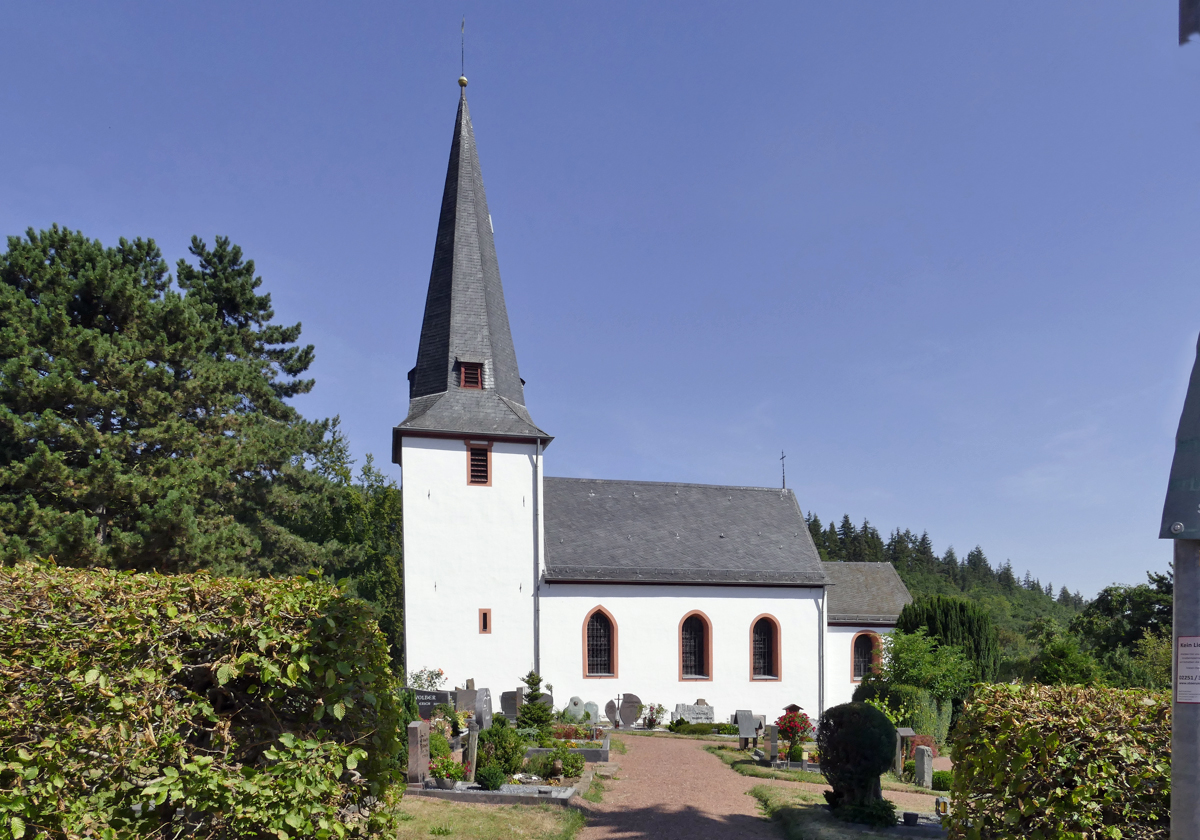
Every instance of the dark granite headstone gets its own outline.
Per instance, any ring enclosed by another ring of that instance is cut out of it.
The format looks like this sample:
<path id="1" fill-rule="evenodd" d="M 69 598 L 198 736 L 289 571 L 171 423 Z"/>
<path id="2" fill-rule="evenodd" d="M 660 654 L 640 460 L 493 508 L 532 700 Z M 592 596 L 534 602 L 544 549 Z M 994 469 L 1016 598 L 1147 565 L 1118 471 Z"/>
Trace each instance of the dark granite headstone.
<path id="1" fill-rule="evenodd" d="M 766 725 L 765 730 L 767 745 L 766 753 L 771 762 L 778 760 L 779 754 L 778 745 L 779 747 L 779 727 L 775 725 Z"/>
<path id="2" fill-rule="evenodd" d="M 470 713 L 474 711 L 476 700 L 476 691 L 473 689 L 456 689 L 454 693 L 454 708 L 459 712 L 466 712 Z"/>
<path id="3" fill-rule="evenodd" d="M 619 726 L 619 719 L 617 713 L 617 708 L 616 703 L 612 700 L 607 702 L 605 709 L 605 715 L 614 726 Z"/>
<path id="4" fill-rule="evenodd" d="M 637 721 L 639 717 L 639 706 L 641 706 L 641 700 L 637 695 L 631 694 L 624 694 L 618 712 L 619 717 L 623 727 L 628 728 L 633 726 Z"/>
<path id="5" fill-rule="evenodd" d="M 521 687 L 514 691 L 506 692 L 502 692 L 500 696 L 501 713 L 511 721 L 515 721 L 520 707 L 523 701 L 523 695 L 524 691 Z"/>
<path id="6" fill-rule="evenodd" d="M 490 690 L 486 688 L 476 689 L 475 710 L 475 719 L 482 731 L 491 727 L 493 714 L 490 694 Z"/>
<path id="7" fill-rule="evenodd" d="M 433 709 L 436 705 L 443 704 L 453 705 L 452 696 L 450 692 L 442 691 L 432 691 L 421 689 L 413 689 L 419 712 L 422 718 L 429 719 L 433 713 Z"/>
<path id="8" fill-rule="evenodd" d="M 553 710 L 554 707 L 553 696 L 547 693 L 543 693 L 541 697 L 536 701 L 542 704 Z"/>

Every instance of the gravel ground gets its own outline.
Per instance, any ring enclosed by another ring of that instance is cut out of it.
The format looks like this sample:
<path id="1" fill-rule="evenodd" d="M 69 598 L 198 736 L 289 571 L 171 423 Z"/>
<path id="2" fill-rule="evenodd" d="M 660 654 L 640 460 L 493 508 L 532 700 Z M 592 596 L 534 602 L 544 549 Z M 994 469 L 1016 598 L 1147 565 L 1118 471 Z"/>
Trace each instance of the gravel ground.
<path id="1" fill-rule="evenodd" d="M 705 741 L 646 737 L 626 738 L 627 754 L 613 757 L 620 767 L 616 780 L 608 780 L 601 804 L 586 803 L 590 815 L 580 840 L 637 840 L 644 837 L 659 840 L 726 840 L 730 838 L 779 838 L 778 830 L 762 816 L 757 801 L 746 793 L 754 785 L 767 784 L 817 791 L 828 790 L 826 786 L 747 777 L 736 773 L 714 756 L 704 752 Z M 897 803 L 897 810 L 933 811 L 933 796 L 885 790 L 885 796 Z"/>

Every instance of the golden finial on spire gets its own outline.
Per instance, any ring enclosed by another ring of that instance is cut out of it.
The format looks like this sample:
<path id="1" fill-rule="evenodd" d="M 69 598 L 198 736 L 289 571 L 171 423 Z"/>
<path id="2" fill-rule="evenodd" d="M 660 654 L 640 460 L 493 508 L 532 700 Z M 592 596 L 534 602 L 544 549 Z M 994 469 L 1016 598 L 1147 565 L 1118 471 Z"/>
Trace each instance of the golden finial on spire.
<path id="1" fill-rule="evenodd" d="M 459 77 L 458 82 L 460 87 L 464 88 L 468 85 L 468 81 L 465 75 Z"/>

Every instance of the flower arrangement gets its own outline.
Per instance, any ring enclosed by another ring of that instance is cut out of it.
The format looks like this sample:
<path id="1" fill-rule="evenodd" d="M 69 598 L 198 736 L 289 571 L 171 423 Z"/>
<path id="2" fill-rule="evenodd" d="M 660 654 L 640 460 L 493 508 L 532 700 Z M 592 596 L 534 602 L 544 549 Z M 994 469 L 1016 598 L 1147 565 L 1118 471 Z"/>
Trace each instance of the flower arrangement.
<path id="1" fill-rule="evenodd" d="M 663 705 L 658 704 L 639 705 L 639 712 L 642 716 L 643 725 L 648 729 L 653 729 L 663 720 L 667 710 Z"/>
<path id="2" fill-rule="evenodd" d="M 439 690 L 445 682 L 445 675 L 442 669 L 423 668 L 410 674 L 409 675 L 409 687 L 424 690 Z"/>
<path id="3" fill-rule="evenodd" d="M 449 779 L 457 781 L 465 780 L 466 776 L 466 768 L 460 763 L 449 757 L 441 757 L 430 762 L 430 775 L 437 779 Z"/>
<path id="4" fill-rule="evenodd" d="M 788 743 L 789 749 L 794 747 L 804 740 L 812 736 L 814 729 L 808 715 L 802 712 L 790 712 L 786 713 L 776 720 L 775 724 L 779 730 L 780 737 Z"/>

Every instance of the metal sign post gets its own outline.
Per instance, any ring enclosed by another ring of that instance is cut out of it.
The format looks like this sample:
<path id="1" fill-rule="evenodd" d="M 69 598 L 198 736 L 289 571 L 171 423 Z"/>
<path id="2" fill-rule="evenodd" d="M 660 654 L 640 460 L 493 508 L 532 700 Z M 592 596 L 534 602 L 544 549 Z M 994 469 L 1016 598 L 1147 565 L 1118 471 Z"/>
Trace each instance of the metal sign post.
<path id="1" fill-rule="evenodd" d="M 1200 840 L 1200 348 L 1199 344 L 1176 437 L 1175 449 L 1159 538 L 1174 540 L 1173 653 L 1172 684 L 1171 840 Z"/>

